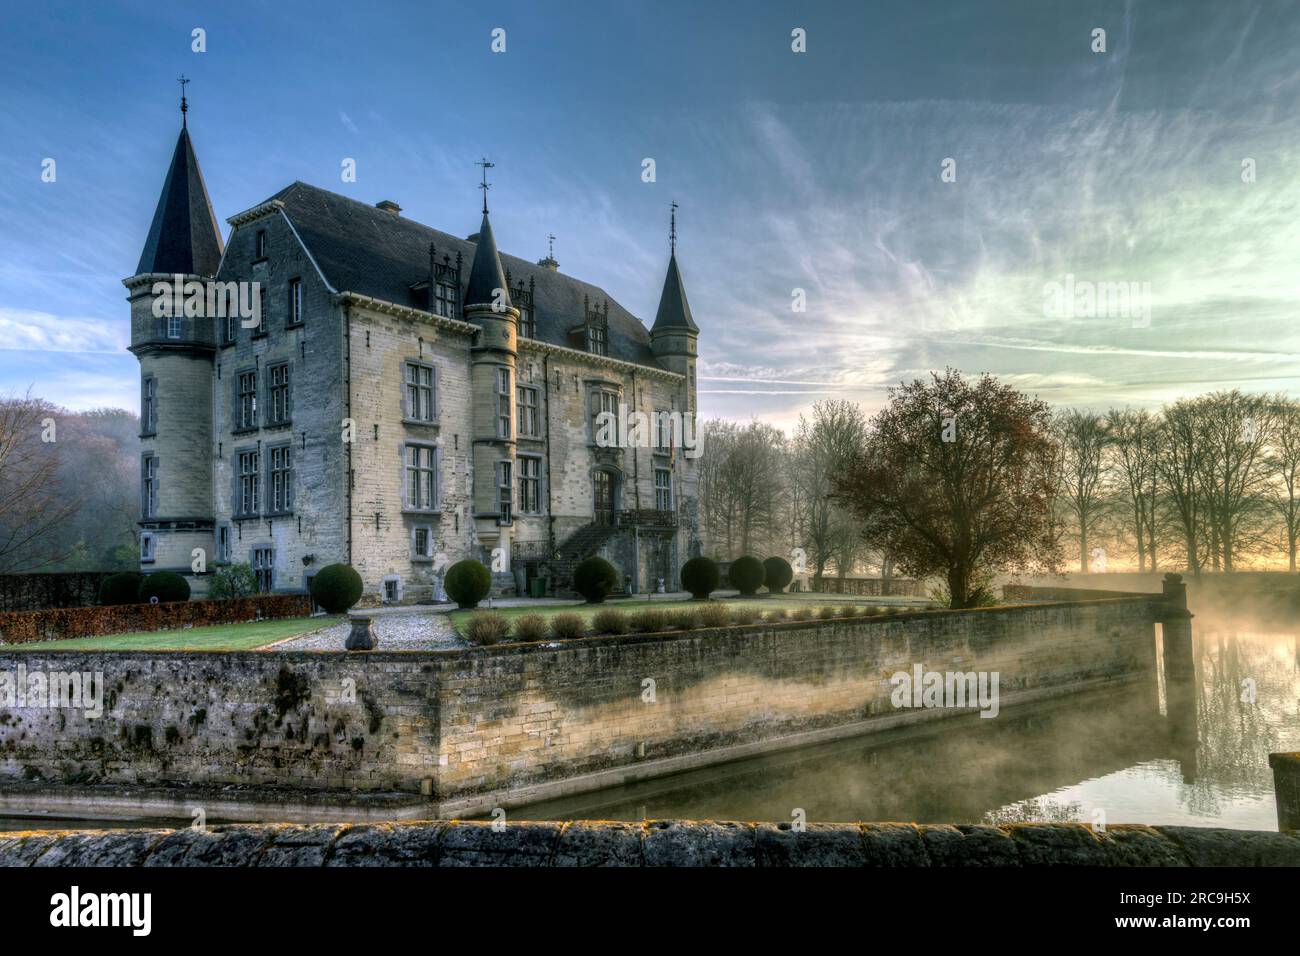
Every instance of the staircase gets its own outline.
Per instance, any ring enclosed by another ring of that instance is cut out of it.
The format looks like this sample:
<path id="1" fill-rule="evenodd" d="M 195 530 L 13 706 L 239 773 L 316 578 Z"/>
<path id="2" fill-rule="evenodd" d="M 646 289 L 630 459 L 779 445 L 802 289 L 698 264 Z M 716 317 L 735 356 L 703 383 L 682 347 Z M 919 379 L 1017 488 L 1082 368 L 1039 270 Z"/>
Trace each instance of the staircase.
<path id="1" fill-rule="evenodd" d="M 547 564 L 551 592 L 556 596 L 573 593 L 573 574 L 576 567 L 581 561 L 595 554 L 620 530 L 617 525 L 593 522 L 578 529 L 557 547 L 557 552 Z M 613 594 L 624 594 L 625 590 L 621 582 Z"/>

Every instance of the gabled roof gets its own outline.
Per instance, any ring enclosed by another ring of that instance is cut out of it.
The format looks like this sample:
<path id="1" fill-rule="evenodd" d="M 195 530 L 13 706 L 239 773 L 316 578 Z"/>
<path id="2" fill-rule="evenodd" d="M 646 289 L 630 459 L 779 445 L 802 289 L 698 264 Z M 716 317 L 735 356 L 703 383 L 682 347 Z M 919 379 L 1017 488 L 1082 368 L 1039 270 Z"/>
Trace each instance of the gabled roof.
<path id="1" fill-rule="evenodd" d="M 337 291 L 348 291 L 420 309 L 428 308 L 427 292 L 411 287 L 428 279 L 430 242 L 434 244 L 439 263 L 447 255 L 454 264 L 458 253 L 463 257 L 461 302 L 469 302 L 465 295 L 477 244 L 347 197 L 297 181 L 269 199 L 278 201 L 329 284 Z M 608 299 L 608 357 L 656 368 L 661 367 L 651 351 L 647 327 L 597 286 L 507 254 L 498 254 L 501 265 L 508 273 L 511 290 L 533 283 L 537 340 L 571 349 L 575 343 L 567 330 L 585 320 L 584 296 L 593 304 Z"/>
<path id="2" fill-rule="evenodd" d="M 506 279 L 496 246 L 488 215 L 485 208 L 463 301 L 467 305 L 495 304 L 498 289 L 506 290 L 501 304 L 509 308 L 511 304 Z"/>
<path id="3" fill-rule="evenodd" d="M 219 229 L 187 130 L 182 127 L 137 269 L 136 274 L 158 273 L 215 276 L 219 265 L 223 247 Z"/>
<path id="4" fill-rule="evenodd" d="M 670 260 L 653 328 L 656 332 L 671 329 L 683 329 L 698 333 L 698 328 L 693 319 L 674 253 L 670 255 Z"/>

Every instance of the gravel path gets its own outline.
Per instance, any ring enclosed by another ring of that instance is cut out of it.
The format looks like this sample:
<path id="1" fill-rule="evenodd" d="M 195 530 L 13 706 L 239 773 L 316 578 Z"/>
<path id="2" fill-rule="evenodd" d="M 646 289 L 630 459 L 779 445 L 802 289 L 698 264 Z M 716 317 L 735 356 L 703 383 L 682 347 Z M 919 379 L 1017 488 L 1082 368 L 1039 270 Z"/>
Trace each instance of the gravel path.
<path id="1" fill-rule="evenodd" d="M 415 608 L 367 609 L 363 612 L 373 615 L 373 627 L 378 638 L 378 650 L 440 650 L 469 646 L 458 637 L 451 626 L 444 610 L 419 607 Z M 268 651 L 343 650 L 351 625 L 344 620 L 324 629 L 280 642 L 267 648 Z"/>

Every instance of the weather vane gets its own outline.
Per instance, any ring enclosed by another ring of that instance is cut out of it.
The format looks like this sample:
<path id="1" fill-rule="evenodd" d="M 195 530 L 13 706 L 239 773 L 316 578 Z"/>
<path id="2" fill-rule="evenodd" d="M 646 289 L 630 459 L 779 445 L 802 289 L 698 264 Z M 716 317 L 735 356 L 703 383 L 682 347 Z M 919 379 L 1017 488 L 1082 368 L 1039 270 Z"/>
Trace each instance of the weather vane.
<path id="1" fill-rule="evenodd" d="M 491 184 L 487 182 L 486 177 L 487 170 L 494 167 L 495 164 L 490 162 L 483 158 L 481 162 L 475 164 L 482 166 L 482 179 L 480 187 L 483 191 L 483 214 L 488 214 L 487 191 L 491 188 Z"/>
<path id="2" fill-rule="evenodd" d="M 670 249 L 671 253 L 675 254 L 675 246 L 677 236 L 675 222 L 675 215 L 678 205 L 674 200 L 671 204 L 671 216 L 670 239 Z"/>
<path id="3" fill-rule="evenodd" d="M 181 106 L 183 128 L 186 128 L 186 122 L 187 104 L 185 92 L 185 86 L 191 81 L 182 74 L 178 79 L 178 82 L 181 86 L 182 91 Z"/>
<path id="4" fill-rule="evenodd" d="M 554 259 L 553 250 L 553 244 L 556 237 L 554 234 L 548 234 L 548 258 L 552 260 Z"/>

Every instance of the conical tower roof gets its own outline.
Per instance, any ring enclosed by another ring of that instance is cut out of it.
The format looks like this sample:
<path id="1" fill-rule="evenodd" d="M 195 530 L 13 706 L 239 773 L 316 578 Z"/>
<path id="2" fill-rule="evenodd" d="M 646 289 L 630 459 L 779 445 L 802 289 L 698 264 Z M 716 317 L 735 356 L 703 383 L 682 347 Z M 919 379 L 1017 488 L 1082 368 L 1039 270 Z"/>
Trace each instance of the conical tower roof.
<path id="1" fill-rule="evenodd" d="M 136 273 L 193 274 L 203 276 L 215 276 L 224 245 L 187 129 L 182 127 Z"/>
<path id="2" fill-rule="evenodd" d="M 498 301 L 496 289 L 503 290 L 500 300 L 505 307 L 511 307 L 509 292 L 504 270 L 499 257 L 488 214 L 485 210 L 478 235 L 465 298 L 465 306 L 491 305 Z"/>
<path id="3" fill-rule="evenodd" d="M 671 255 L 658 309 L 652 331 L 683 330 L 698 333 L 699 330 L 693 319 L 674 251 Z"/>

